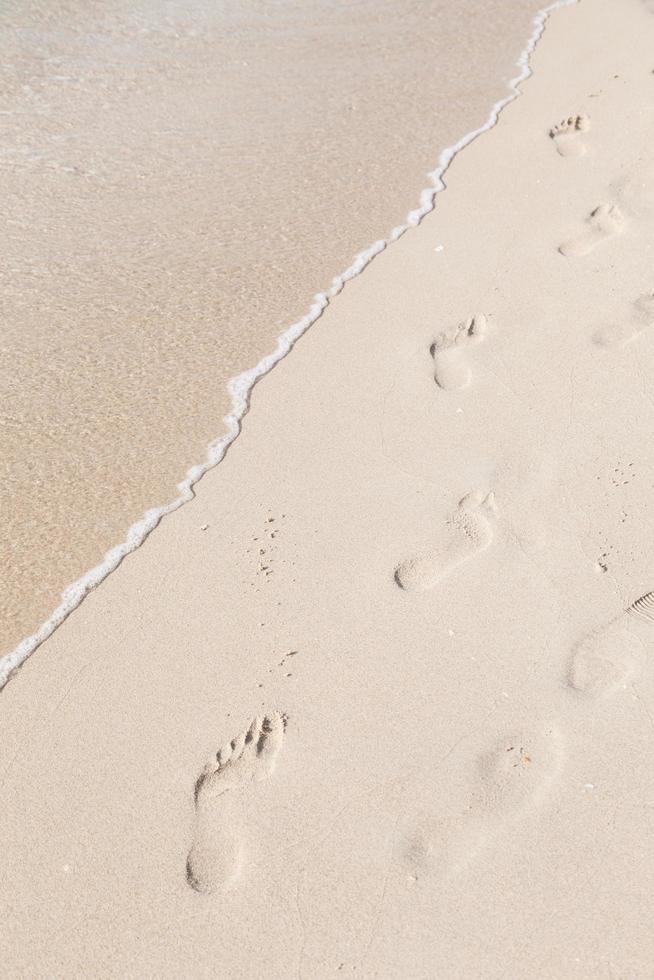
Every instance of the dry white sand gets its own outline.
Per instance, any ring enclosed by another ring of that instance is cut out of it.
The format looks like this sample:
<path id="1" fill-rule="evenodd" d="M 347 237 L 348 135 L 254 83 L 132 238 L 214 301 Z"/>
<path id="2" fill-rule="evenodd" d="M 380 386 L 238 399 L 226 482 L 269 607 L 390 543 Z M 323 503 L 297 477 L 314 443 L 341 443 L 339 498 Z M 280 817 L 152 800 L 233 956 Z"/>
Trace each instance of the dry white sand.
<path id="1" fill-rule="evenodd" d="M 533 59 L 534 76 L 495 127 L 456 159 L 434 214 L 373 262 L 256 391 L 250 417 L 224 462 L 201 483 L 196 501 L 176 513 L 81 606 L 8 684 L 1 699 L 3 974 L 12 977 L 199 977 L 584 978 L 650 978 L 654 969 L 654 663 L 653 545 L 654 209 L 654 16 L 638 1 L 587 0 L 555 12 Z"/>

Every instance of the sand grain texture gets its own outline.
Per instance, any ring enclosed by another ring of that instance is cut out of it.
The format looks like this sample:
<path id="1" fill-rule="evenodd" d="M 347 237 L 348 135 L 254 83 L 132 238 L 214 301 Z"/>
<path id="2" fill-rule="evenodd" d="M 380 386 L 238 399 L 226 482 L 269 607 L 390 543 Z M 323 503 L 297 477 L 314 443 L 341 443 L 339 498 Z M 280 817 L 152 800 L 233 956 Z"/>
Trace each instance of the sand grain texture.
<path id="1" fill-rule="evenodd" d="M 533 57 L 534 75 L 494 128 L 457 157 L 434 213 L 374 261 L 255 392 L 251 414 L 224 462 L 201 482 L 196 500 L 169 518 L 47 641 L 3 690 L 0 716 L 3 966 L 8 976 L 304 977 L 467 978 L 650 978 L 652 973 L 654 632 L 651 597 L 654 581 L 653 331 L 642 329 L 625 344 L 598 345 L 594 336 L 604 324 L 632 323 L 633 303 L 654 290 L 654 219 L 648 202 L 654 119 L 654 15 L 638 1 L 587 0 L 555 12 Z M 242 848 L 237 874 L 224 874 L 213 858 L 209 889 L 190 888 L 185 865 L 200 831 L 194 791 L 201 766 L 231 741 L 248 777 L 217 799 L 208 832 L 218 834 L 232 792 Z M 413 556 L 440 554 L 442 533 L 459 502 L 474 490 L 495 500 L 492 541 L 419 589 L 398 588 L 397 565 Z M 433 339 L 466 319 L 482 309 L 493 329 L 470 351 L 470 383 L 443 388 L 434 381 Z M 290 719 L 273 773 L 251 779 L 245 741 L 251 720 L 277 713 Z M 560 243 L 597 232 L 583 223 L 600 202 L 614 202 L 625 223 L 585 254 L 561 254 Z M 583 154 L 562 155 L 553 148 L 552 121 L 583 113 L 592 118 Z"/>

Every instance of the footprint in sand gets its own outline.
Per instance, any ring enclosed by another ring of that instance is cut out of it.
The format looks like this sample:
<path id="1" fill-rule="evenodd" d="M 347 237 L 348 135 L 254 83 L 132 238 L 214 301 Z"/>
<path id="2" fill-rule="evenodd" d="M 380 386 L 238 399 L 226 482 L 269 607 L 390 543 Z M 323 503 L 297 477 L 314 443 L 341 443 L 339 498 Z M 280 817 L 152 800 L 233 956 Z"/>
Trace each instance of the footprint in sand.
<path id="1" fill-rule="evenodd" d="M 476 807 L 503 820 L 519 816 L 532 807 L 540 804 L 547 796 L 562 768 L 562 736 L 555 724 L 546 724 L 541 729 L 516 731 L 498 740 L 492 749 L 479 758 L 480 789 L 475 801 Z"/>
<path id="2" fill-rule="evenodd" d="M 195 803 L 196 817 L 193 843 L 187 858 L 186 871 L 188 884 L 197 892 L 208 893 L 227 886 L 238 876 L 242 865 L 242 846 L 241 829 L 247 817 L 246 809 L 251 803 L 250 783 L 261 781 L 273 773 L 276 757 L 282 742 L 286 725 L 286 717 L 276 712 L 264 717 L 256 717 L 245 731 L 221 748 L 214 759 L 207 764 L 197 780 L 195 788 Z"/>
<path id="3" fill-rule="evenodd" d="M 603 628 L 581 640 L 573 650 L 568 667 L 566 679 L 570 689 L 590 699 L 604 699 L 625 690 L 641 669 L 644 647 L 651 644 L 654 639 L 654 592 L 650 592 L 636 600 L 623 614 Z"/>
<path id="4" fill-rule="evenodd" d="M 564 762 L 563 739 L 556 725 L 546 724 L 530 730 L 519 730 L 502 737 L 486 752 L 478 758 L 476 785 L 465 812 L 445 821 L 426 819 L 402 844 L 402 856 L 409 869 L 409 877 L 415 881 L 425 874 L 435 874 L 442 879 L 448 879 L 464 870 L 484 846 L 492 841 L 506 826 L 510 826 L 542 805 L 554 787 L 562 771 Z"/>
<path id="5" fill-rule="evenodd" d="M 469 384 L 471 379 L 471 369 L 466 358 L 466 349 L 479 343 L 484 337 L 487 326 L 486 317 L 482 314 L 476 314 L 457 326 L 454 330 L 444 332 L 440 334 L 430 348 L 431 355 L 434 360 L 434 378 L 439 387 L 446 390 L 466 388 Z"/>
<path id="6" fill-rule="evenodd" d="M 404 561 L 395 569 L 395 581 L 404 591 L 422 591 L 430 589 L 456 568 L 474 555 L 488 548 L 494 537 L 495 500 L 493 492 L 473 491 L 462 499 L 456 509 L 446 520 L 440 542 L 434 550 Z"/>
<path id="7" fill-rule="evenodd" d="M 582 233 L 559 246 L 559 252 L 566 257 L 578 257 L 586 255 L 607 239 L 623 231 L 624 219 L 622 213 L 616 205 L 602 204 L 593 210 L 587 220 L 587 229 Z"/>
<path id="8" fill-rule="evenodd" d="M 654 326 L 654 294 L 644 294 L 633 305 L 631 314 L 626 322 L 607 325 L 597 330 L 593 337 L 594 343 L 603 348 L 611 348 L 624 346 L 649 327 Z"/>
<path id="9" fill-rule="evenodd" d="M 654 215 L 654 159 L 648 158 L 639 160 L 634 167 L 611 182 L 610 187 L 611 196 L 626 214 L 637 220 L 642 219 L 651 219 Z"/>
<path id="10" fill-rule="evenodd" d="M 586 153 L 586 147 L 579 134 L 588 131 L 590 124 L 589 117 L 585 114 L 579 114 L 563 120 L 551 128 L 549 134 L 555 144 L 558 153 L 563 157 L 580 156 Z"/>

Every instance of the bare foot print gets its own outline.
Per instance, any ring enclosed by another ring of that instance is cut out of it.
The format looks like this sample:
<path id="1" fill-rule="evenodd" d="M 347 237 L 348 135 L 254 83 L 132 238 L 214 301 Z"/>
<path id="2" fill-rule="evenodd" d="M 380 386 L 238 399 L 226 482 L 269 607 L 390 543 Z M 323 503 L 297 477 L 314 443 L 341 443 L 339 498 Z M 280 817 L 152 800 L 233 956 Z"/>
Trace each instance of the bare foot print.
<path id="1" fill-rule="evenodd" d="M 409 870 L 409 877 L 416 881 L 426 873 L 435 874 L 442 879 L 450 878 L 464 870 L 484 846 L 492 841 L 506 826 L 510 826 L 542 805 L 554 787 L 563 769 L 564 759 L 563 739 L 556 725 L 546 724 L 530 730 L 524 729 L 508 733 L 477 759 L 476 786 L 465 812 L 446 821 L 426 820 L 404 841 L 402 857 Z"/>
<path id="2" fill-rule="evenodd" d="M 632 216 L 636 219 L 651 219 L 654 214 L 654 160 L 648 156 L 610 183 L 610 191 L 612 199 L 621 207 L 626 215 Z"/>
<path id="3" fill-rule="evenodd" d="M 654 642 L 654 591 L 639 598 L 620 616 L 602 629 L 582 639 L 573 650 L 567 673 L 567 684 L 573 691 L 590 699 L 602 699 L 612 696 L 625 689 L 638 674 L 642 665 L 644 648 Z"/>
<path id="4" fill-rule="evenodd" d="M 395 570 L 395 582 L 405 591 L 422 591 L 430 589 L 460 565 L 476 554 L 488 548 L 494 537 L 495 502 L 493 492 L 474 491 L 462 499 L 457 508 L 445 522 L 440 544 L 432 551 L 404 561 Z"/>
<path id="5" fill-rule="evenodd" d="M 249 784 L 263 780 L 273 772 L 277 754 L 281 745 L 286 725 L 285 716 L 275 712 L 267 716 L 254 718 L 247 730 L 221 748 L 214 759 L 207 764 L 196 782 L 195 791 L 196 824 L 193 843 L 188 855 L 186 869 L 188 883 L 196 892 L 209 893 L 227 886 L 238 876 L 242 865 L 242 843 L 241 832 L 247 806 L 251 805 Z"/>
<path id="6" fill-rule="evenodd" d="M 624 219 L 617 205 L 603 204 L 593 210 L 587 220 L 587 230 L 559 246 L 559 252 L 567 257 L 578 257 L 586 255 L 607 239 L 623 231 Z"/>
<path id="7" fill-rule="evenodd" d="M 590 128 L 590 121 L 588 116 L 582 113 L 563 120 L 551 128 L 549 135 L 553 139 L 558 153 L 562 156 L 580 156 L 586 153 L 586 147 L 579 135 Z"/>
<path id="8" fill-rule="evenodd" d="M 597 330 L 593 337 L 594 343 L 603 348 L 612 348 L 624 346 L 649 327 L 654 326 L 654 294 L 645 294 L 634 303 L 629 318 L 623 323 L 608 325 Z"/>
<path id="9" fill-rule="evenodd" d="M 459 325 L 452 331 L 441 333 L 431 347 L 430 352 L 434 360 L 434 377 L 437 384 L 445 390 L 466 388 L 469 384 L 471 379 L 471 370 L 465 355 L 466 349 L 480 342 L 486 332 L 487 322 L 484 314 L 477 314 Z"/>
<path id="10" fill-rule="evenodd" d="M 551 723 L 533 730 L 518 730 L 501 737 L 490 750 L 479 758 L 479 792 L 474 801 L 474 807 L 502 820 L 518 817 L 545 799 L 562 768 L 562 737 L 557 727 Z"/>

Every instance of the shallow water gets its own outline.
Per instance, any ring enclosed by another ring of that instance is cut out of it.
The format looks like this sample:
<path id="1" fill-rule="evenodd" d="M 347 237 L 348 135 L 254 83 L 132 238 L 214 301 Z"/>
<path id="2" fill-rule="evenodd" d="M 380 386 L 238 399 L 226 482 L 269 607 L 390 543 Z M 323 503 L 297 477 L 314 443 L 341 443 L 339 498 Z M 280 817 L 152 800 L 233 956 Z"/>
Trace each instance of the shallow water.
<path id="1" fill-rule="evenodd" d="M 101 559 L 145 509 L 171 500 L 189 465 L 202 460 L 230 405 L 225 382 L 272 350 L 279 333 L 307 310 L 313 295 L 347 267 L 356 252 L 389 233 L 417 203 L 442 149 L 483 123 L 493 102 L 504 96 L 539 3 L 423 2 L 223 2 L 114 3 L 66 1 L 5 5 L 0 13 L 0 60 L 2 75 L 0 165 L 4 188 L 1 392 L 2 556 L 5 575 L 0 618 L 4 653 L 48 617 L 64 587 Z"/>

